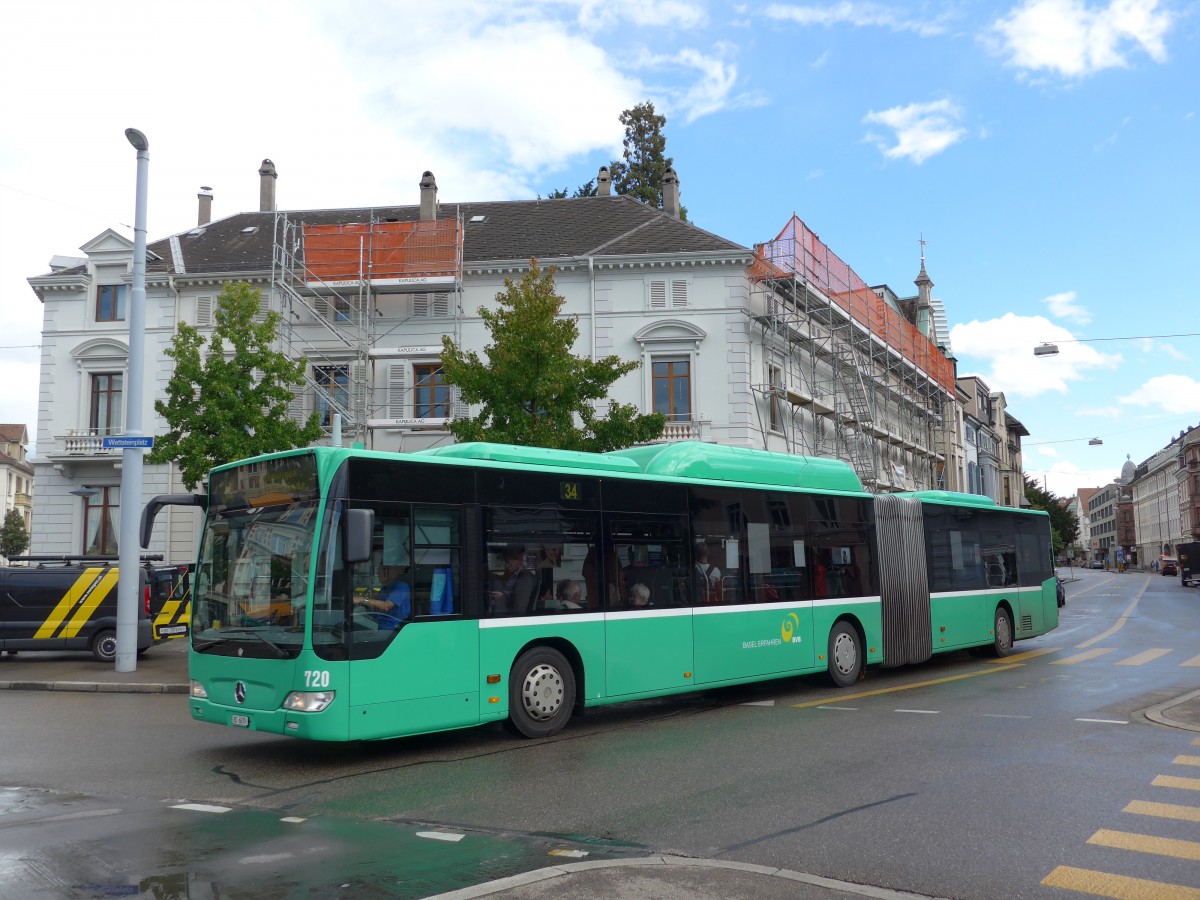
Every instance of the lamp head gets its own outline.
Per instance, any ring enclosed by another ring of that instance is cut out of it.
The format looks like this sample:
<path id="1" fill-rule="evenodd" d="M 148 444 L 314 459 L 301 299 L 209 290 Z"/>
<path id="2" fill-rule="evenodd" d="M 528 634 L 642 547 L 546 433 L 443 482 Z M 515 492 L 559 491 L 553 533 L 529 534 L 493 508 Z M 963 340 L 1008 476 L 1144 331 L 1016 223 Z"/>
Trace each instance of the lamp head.
<path id="1" fill-rule="evenodd" d="M 127 128 L 124 133 L 131 145 L 138 151 L 148 151 L 149 143 L 147 137 L 139 130 L 132 128 Z"/>
<path id="2" fill-rule="evenodd" d="M 1052 343 L 1044 343 L 1034 348 L 1034 355 L 1037 357 L 1051 356 L 1059 354 L 1059 349 L 1057 345 Z"/>

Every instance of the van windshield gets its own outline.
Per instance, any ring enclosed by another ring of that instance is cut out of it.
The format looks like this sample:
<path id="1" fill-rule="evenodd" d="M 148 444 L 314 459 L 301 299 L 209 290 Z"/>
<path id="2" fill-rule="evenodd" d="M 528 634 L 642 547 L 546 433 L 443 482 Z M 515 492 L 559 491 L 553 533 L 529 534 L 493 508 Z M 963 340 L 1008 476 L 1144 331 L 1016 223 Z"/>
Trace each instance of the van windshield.
<path id="1" fill-rule="evenodd" d="M 209 516 L 204 535 L 193 587 L 192 647 L 195 651 L 213 655 L 254 656 L 264 658 L 295 658 L 303 644 L 309 571 L 317 518 L 316 499 L 269 506 L 227 508 Z"/>

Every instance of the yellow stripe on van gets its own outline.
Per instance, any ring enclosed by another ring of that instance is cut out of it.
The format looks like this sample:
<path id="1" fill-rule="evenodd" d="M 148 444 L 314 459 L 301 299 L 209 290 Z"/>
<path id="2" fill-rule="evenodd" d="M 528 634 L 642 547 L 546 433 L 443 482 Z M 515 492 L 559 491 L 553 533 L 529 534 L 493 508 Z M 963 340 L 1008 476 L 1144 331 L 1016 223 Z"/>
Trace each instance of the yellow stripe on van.
<path id="1" fill-rule="evenodd" d="M 69 614 L 76 600 L 83 592 L 87 584 L 92 584 L 103 570 L 99 568 L 88 568 L 65 593 L 48 617 L 34 634 L 35 639 L 51 638 Z"/>
<path id="2" fill-rule="evenodd" d="M 86 624 L 97 607 L 109 594 L 118 580 L 119 570 L 113 567 L 104 576 L 83 601 L 64 630 L 61 636 L 65 638 L 72 638 L 76 637 L 80 629 Z"/>

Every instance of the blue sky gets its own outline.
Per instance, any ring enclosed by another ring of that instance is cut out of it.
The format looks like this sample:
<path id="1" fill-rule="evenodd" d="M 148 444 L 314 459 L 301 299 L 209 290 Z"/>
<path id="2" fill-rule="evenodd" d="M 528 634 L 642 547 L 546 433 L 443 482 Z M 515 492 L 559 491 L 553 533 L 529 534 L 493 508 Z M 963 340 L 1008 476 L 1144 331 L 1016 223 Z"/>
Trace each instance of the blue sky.
<path id="1" fill-rule="evenodd" d="M 1113 479 L 1127 455 L 1140 462 L 1200 418 L 1199 329 L 1191 293 L 1198 234 L 1200 112 L 1200 6 L 1163 0 L 1031 0 L 1009 3 L 710 3 L 676 0 L 338 3 L 71 3 L 50 1 L 10 11 L 0 43 L 0 421 L 35 423 L 40 305 L 24 280 L 108 227 L 128 233 L 133 214 L 134 154 L 122 131 L 137 126 L 151 139 L 150 234 L 155 239 L 194 225 L 199 185 L 213 186 L 215 218 L 257 208 L 258 165 L 269 156 L 278 166 L 281 208 L 417 203 L 420 172 L 435 171 L 442 201 L 528 198 L 585 182 L 621 151 L 620 111 L 648 98 L 667 118 L 667 142 L 693 222 L 747 246 L 773 237 L 795 212 L 866 281 L 912 294 L 923 235 L 929 273 L 947 312 L 960 374 L 981 374 L 1030 431 L 1025 467 L 1060 494 Z M 1060 356 L 1035 360 L 1031 348 L 1042 341 L 1059 342 Z M 1097 339 L 1192 334 L 1146 340 Z"/>

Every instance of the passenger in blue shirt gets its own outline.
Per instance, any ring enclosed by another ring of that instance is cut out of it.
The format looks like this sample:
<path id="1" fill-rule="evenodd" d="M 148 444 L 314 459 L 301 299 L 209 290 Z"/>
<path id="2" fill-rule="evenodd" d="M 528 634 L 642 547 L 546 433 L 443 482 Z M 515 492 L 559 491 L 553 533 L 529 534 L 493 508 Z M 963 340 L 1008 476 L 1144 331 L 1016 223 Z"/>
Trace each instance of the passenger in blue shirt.
<path id="1" fill-rule="evenodd" d="M 355 601 L 364 607 L 372 619 L 383 627 L 395 629 L 402 622 L 411 618 L 411 596 L 410 589 L 405 577 L 406 567 L 380 565 L 378 575 L 382 587 L 377 590 L 374 596 L 359 598 Z"/>

